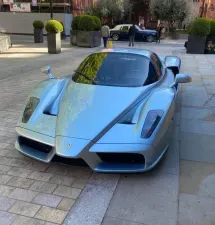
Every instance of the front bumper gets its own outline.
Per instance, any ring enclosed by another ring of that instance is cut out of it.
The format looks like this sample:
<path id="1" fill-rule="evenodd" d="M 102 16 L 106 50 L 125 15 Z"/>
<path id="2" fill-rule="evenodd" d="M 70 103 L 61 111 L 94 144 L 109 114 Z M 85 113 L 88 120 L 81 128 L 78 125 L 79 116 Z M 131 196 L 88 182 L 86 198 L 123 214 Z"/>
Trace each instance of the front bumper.
<path id="1" fill-rule="evenodd" d="M 127 173 L 142 172 L 147 171 L 155 167 L 167 150 L 168 146 L 166 146 L 162 149 L 151 145 L 141 144 L 95 144 L 87 140 L 76 139 L 72 138 L 58 136 L 55 138 L 51 137 L 22 128 L 18 127 L 16 129 L 18 136 L 15 147 L 20 152 L 27 156 L 46 163 L 49 163 L 55 155 L 67 158 L 80 158 L 84 160 L 93 170 L 97 172 L 120 173 Z M 109 160 L 112 156 L 113 161 Z"/>

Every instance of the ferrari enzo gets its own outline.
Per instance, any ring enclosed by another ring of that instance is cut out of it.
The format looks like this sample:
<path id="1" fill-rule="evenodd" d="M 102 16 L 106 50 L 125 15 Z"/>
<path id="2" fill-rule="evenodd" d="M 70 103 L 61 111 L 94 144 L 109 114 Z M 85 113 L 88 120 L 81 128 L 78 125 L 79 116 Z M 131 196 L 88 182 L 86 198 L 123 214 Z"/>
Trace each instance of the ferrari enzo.
<path id="1" fill-rule="evenodd" d="M 74 73 L 64 78 L 54 78 L 49 67 L 45 71 L 50 78 L 41 82 L 34 88 L 28 98 L 22 115 L 16 127 L 17 136 L 16 149 L 25 155 L 43 162 L 49 163 L 55 155 L 67 158 L 83 159 L 95 172 L 118 172 L 123 173 L 147 171 L 155 167 L 170 146 L 177 92 L 179 83 L 191 82 L 190 76 L 179 73 L 181 63 L 180 58 L 173 56 L 160 57 L 153 52 L 147 50 L 118 48 L 120 49 L 107 49 L 90 55 L 82 62 Z"/>

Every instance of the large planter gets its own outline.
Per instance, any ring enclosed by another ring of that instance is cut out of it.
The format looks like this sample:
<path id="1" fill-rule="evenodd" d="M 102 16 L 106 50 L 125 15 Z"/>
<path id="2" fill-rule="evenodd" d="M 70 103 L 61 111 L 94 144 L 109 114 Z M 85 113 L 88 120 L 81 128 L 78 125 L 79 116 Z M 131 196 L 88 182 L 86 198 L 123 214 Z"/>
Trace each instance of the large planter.
<path id="1" fill-rule="evenodd" d="M 204 54 L 205 52 L 206 46 L 207 36 L 201 36 L 189 35 L 188 38 L 187 49 L 187 53 L 196 54 Z"/>
<path id="2" fill-rule="evenodd" d="M 44 42 L 43 39 L 43 29 L 34 29 L 34 42 L 37 43 L 43 43 Z"/>
<path id="3" fill-rule="evenodd" d="M 56 54 L 61 53 L 61 34 L 59 33 L 49 33 L 47 34 L 48 48 L 48 53 L 52 54 Z"/>
<path id="4" fill-rule="evenodd" d="M 97 47 L 101 45 L 101 35 L 100 31 L 88 31 L 90 32 L 84 31 L 78 31 L 77 34 L 77 45 L 81 47 Z"/>
<path id="5" fill-rule="evenodd" d="M 78 31 L 76 30 L 70 30 L 70 44 L 73 45 L 77 45 L 77 35 Z"/>

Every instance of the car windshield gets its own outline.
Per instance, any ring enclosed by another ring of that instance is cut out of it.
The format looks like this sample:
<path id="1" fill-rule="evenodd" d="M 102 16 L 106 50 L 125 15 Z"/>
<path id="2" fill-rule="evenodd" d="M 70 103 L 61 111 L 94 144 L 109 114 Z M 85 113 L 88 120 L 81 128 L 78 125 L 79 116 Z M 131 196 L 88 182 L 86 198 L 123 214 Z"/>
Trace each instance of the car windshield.
<path id="1" fill-rule="evenodd" d="M 146 81 L 148 76 L 149 64 L 149 60 L 147 57 L 135 54 L 125 53 L 116 53 L 105 52 L 101 53 L 96 53 L 89 56 L 83 61 L 75 72 L 73 76 L 73 81 L 77 83 L 89 84 L 96 85 L 114 86 L 129 87 L 136 87 L 143 86 Z"/>

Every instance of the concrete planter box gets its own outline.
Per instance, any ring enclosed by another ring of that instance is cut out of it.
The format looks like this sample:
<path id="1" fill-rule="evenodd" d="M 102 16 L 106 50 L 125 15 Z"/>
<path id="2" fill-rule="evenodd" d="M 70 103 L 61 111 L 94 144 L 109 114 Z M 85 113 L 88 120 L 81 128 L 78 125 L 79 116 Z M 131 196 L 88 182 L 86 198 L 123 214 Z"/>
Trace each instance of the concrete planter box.
<path id="1" fill-rule="evenodd" d="M 77 34 L 77 45 L 81 47 L 97 47 L 101 45 L 101 35 L 100 31 L 88 31 L 90 32 L 84 31 L 78 31 Z"/>
<path id="2" fill-rule="evenodd" d="M 187 53 L 194 54 L 204 54 L 205 52 L 206 46 L 207 36 L 200 36 L 190 35 L 188 36 Z"/>
<path id="3" fill-rule="evenodd" d="M 34 29 L 34 42 L 37 43 L 43 43 L 44 42 L 43 37 L 43 29 Z"/>
<path id="4" fill-rule="evenodd" d="M 70 44 L 73 45 L 77 45 L 77 35 L 78 31 L 76 30 L 70 30 Z"/>
<path id="5" fill-rule="evenodd" d="M 47 35 L 48 49 L 48 53 L 52 54 L 56 54 L 61 53 L 61 34 L 59 33 L 48 33 Z"/>

